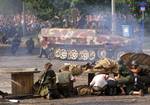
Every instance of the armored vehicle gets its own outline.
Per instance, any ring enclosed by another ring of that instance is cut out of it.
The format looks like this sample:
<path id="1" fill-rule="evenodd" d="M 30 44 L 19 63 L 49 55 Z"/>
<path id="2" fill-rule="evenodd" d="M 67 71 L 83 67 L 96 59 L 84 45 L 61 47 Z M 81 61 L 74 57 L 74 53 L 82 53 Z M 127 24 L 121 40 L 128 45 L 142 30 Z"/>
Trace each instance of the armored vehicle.
<path id="1" fill-rule="evenodd" d="M 93 29 L 78 29 L 60 28 L 43 28 L 38 36 L 39 40 L 39 43 L 41 39 L 45 39 L 45 40 L 47 43 L 49 48 L 50 58 L 65 60 L 78 60 L 85 61 L 89 60 L 90 61 L 94 61 L 97 59 L 104 57 L 108 57 L 113 59 L 117 59 L 118 58 L 123 54 L 127 52 L 137 52 L 137 48 L 140 48 L 135 46 L 134 46 L 136 42 L 136 38 L 132 37 L 130 37 L 130 38 L 117 35 L 104 35 L 106 34 L 101 35 L 97 34 L 95 30 Z"/>

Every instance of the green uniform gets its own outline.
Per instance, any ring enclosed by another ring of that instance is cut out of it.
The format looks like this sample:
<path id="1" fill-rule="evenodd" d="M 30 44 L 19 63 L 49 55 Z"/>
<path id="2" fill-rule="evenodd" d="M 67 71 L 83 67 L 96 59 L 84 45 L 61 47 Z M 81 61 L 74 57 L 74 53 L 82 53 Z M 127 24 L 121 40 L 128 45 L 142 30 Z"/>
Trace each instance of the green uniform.
<path id="1" fill-rule="evenodd" d="M 42 74 L 40 81 L 39 79 L 40 83 L 39 86 L 36 92 L 38 94 L 41 96 L 47 96 L 51 91 L 52 93 L 52 91 L 57 89 L 56 82 L 56 75 L 54 71 L 52 70 L 48 70 L 47 72 L 43 73 L 43 76 Z"/>
<path id="2" fill-rule="evenodd" d="M 59 73 L 58 76 L 58 89 L 59 93 L 63 95 L 65 97 L 69 97 L 71 94 L 71 89 L 73 88 L 73 84 L 72 84 L 71 80 L 73 77 L 71 73 L 72 72 L 67 71 L 63 71 Z"/>
<path id="3" fill-rule="evenodd" d="M 148 66 L 140 65 L 140 68 L 142 68 L 141 72 L 137 75 L 140 75 L 141 81 L 145 83 L 146 86 L 150 86 L 150 67 Z"/>
<path id="4" fill-rule="evenodd" d="M 140 66 L 142 65 L 138 66 L 142 69 L 141 70 L 138 74 L 138 79 L 137 84 L 138 82 L 137 86 L 138 84 L 138 88 L 143 89 L 144 93 L 147 93 L 148 92 L 148 88 L 150 85 L 150 78 L 149 80 L 150 76 L 150 72 L 149 68 L 145 67 L 147 66 Z"/>
<path id="5" fill-rule="evenodd" d="M 117 80 L 118 82 L 119 87 L 121 85 L 125 85 L 126 89 L 126 93 L 129 94 L 129 92 L 130 92 L 132 88 L 132 83 L 133 85 L 132 81 L 133 83 L 133 76 L 131 72 L 130 72 L 126 66 L 127 65 L 121 64 L 119 66 L 119 72 L 120 78 Z"/>

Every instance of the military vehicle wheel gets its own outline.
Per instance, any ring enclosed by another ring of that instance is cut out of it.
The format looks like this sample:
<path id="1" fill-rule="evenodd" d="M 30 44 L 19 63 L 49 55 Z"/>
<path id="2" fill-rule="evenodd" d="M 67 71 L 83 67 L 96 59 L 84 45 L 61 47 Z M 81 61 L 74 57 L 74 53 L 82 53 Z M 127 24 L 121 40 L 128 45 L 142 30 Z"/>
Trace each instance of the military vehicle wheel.
<path id="1" fill-rule="evenodd" d="M 84 61 L 89 59 L 89 53 L 85 48 L 83 51 L 82 49 L 79 53 L 79 60 L 84 60 Z"/>
<path id="2" fill-rule="evenodd" d="M 67 56 L 68 54 L 66 49 L 61 49 L 60 52 L 60 59 L 64 59 L 62 60 L 67 59 Z"/>
<path id="3" fill-rule="evenodd" d="M 96 54 L 95 51 L 89 51 L 89 60 L 94 60 L 96 58 Z"/>
<path id="4" fill-rule="evenodd" d="M 68 53 L 68 58 L 66 59 L 75 60 L 78 58 L 78 51 L 74 49 L 73 50 L 69 50 Z"/>
<path id="5" fill-rule="evenodd" d="M 100 48 L 97 52 L 98 59 L 99 58 L 105 58 L 107 55 L 107 51 L 105 50 L 100 50 Z"/>
<path id="6" fill-rule="evenodd" d="M 61 49 L 60 48 L 56 49 L 54 51 L 54 55 L 57 59 L 58 58 L 60 57 Z"/>

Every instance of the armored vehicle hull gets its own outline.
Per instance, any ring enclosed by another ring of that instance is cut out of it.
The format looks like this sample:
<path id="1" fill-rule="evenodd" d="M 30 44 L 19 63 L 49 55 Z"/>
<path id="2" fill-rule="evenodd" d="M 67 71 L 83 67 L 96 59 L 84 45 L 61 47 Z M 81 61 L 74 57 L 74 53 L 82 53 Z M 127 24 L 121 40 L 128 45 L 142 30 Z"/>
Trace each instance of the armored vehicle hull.
<path id="1" fill-rule="evenodd" d="M 132 48 L 135 41 L 133 38 L 127 38 L 119 36 L 104 35 L 100 35 L 96 34 L 95 30 L 91 29 L 71 29 L 57 28 L 53 28 L 49 29 L 45 28 L 47 29 L 42 29 L 41 32 L 38 37 L 39 37 L 39 41 L 44 38 L 47 43 L 49 47 L 49 54 L 50 58 L 65 60 L 81 60 L 86 61 L 88 60 L 93 61 L 100 58 L 104 57 L 108 57 L 113 59 L 117 59 L 118 58 L 123 54 L 127 52 L 134 52 Z"/>

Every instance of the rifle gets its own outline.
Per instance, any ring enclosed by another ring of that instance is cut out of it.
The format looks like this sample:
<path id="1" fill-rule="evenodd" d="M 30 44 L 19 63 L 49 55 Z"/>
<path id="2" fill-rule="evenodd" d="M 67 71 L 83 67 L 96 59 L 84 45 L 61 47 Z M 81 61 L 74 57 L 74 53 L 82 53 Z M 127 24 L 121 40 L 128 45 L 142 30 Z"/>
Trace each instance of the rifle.
<path id="1" fill-rule="evenodd" d="M 45 74 L 47 73 L 44 73 L 38 81 L 34 83 L 36 84 L 33 85 L 33 89 L 36 94 L 40 94 L 40 92 L 43 86 L 43 83 L 45 79 Z"/>

